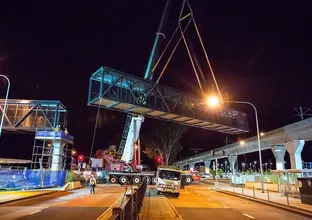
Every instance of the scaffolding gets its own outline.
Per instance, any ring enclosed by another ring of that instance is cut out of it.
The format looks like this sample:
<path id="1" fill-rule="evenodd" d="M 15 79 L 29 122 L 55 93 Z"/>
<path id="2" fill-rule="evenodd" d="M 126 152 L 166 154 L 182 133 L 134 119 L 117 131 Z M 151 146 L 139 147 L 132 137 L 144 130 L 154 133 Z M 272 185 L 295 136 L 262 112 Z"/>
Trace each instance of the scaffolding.
<path id="1" fill-rule="evenodd" d="M 74 141 L 73 137 L 69 135 L 62 131 L 37 131 L 35 136 L 33 149 L 31 169 L 35 169 L 57 171 L 70 169 L 72 164 L 72 151 L 73 141 Z"/>

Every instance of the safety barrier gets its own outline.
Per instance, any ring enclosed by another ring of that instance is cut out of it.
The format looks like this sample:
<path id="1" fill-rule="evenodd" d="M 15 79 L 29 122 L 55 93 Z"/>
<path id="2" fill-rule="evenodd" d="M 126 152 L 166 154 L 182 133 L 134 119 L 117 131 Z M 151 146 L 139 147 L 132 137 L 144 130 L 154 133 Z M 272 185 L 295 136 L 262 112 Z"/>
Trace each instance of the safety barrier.
<path id="1" fill-rule="evenodd" d="M 140 210 L 142 206 L 142 204 L 147 187 L 147 183 L 145 179 L 141 185 L 140 185 L 138 189 L 134 189 L 134 192 L 129 195 L 125 195 L 126 198 L 124 198 L 122 203 L 121 203 L 120 207 L 114 207 L 112 211 L 113 213 L 109 220 L 134 220 L 138 219 Z"/>
<path id="2" fill-rule="evenodd" d="M 66 175 L 66 171 L 57 171 L 35 170 L 20 170 L 4 169 L 0 169 L 0 189 L 11 190 L 34 189 L 39 188 L 43 188 L 61 186 L 65 185 Z"/>

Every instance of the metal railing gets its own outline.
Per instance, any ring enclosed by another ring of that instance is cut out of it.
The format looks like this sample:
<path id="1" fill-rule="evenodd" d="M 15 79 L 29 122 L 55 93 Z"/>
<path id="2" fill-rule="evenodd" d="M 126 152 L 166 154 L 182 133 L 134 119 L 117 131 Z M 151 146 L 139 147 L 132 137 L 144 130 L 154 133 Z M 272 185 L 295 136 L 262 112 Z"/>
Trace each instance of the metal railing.
<path id="1" fill-rule="evenodd" d="M 147 187 L 147 182 L 145 179 L 141 185 L 140 185 L 138 189 L 134 189 L 134 190 L 131 194 L 127 195 L 125 193 L 125 198 L 123 198 L 123 200 L 120 206 L 121 207 L 114 207 L 112 211 L 112 216 L 108 219 L 111 220 L 137 220 L 139 217 L 140 210 L 142 206 L 143 201 Z"/>
<path id="2" fill-rule="evenodd" d="M 277 203 L 283 205 L 291 206 L 304 209 L 305 205 L 301 203 L 299 192 L 298 193 L 294 193 L 288 189 L 290 187 L 284 187 L 284 189 L 281 188 L 281 192 L 276 192 L 265 189 L 265 192 L 263 193 L 258 188 L 258 191 L 255 187 L 249 188 L 242 186 L 238 186 L 226 184 L 219 182 L 215 182 L 214 188 L 217 190 L 226 191 L 237 194 L 256 199 L 265 200 L 269 202 Z"/>

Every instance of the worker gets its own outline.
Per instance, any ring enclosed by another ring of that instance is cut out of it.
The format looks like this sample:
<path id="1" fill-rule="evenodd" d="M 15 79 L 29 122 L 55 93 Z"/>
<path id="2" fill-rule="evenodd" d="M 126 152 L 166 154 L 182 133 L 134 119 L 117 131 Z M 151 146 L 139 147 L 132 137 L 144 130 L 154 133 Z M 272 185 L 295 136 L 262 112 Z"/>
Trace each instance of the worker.
<path id="1" fill-rule="evenodd" d="M 69 134 L 68 130 L 67 129 L 66 127 L 64 132 L 66 133 L 64 134 Z"/>
<path id="2" fill-rule="evenodd" d="M 62 125 L 59 125 L 53 130 L 57 132 L 62 131 L 61 126 Z"/>
<path id="3" fill-rule="evenodd" d="M 93 174 L 92 173 L 90 180 L 90 193 L 93 194 L 95 193 L 95 189 L 94 189 L 96 185 L 96 180 Z"/>

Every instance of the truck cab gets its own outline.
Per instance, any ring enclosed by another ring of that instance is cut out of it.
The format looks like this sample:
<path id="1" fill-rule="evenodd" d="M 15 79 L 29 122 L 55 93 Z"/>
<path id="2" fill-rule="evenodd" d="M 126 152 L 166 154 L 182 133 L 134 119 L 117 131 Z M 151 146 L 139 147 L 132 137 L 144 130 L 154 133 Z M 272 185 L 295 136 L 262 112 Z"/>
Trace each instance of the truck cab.
<path id="1" fill-rule="evenodd" d="M 167 193 L 175 195 L 177 198 L 180 194 L 181 184 L 181 171 L 179 170 L 174 169 L 170 168 L 158 168 L 156 175 L 156 184 L 157 194 L 163 193 Z"/>

